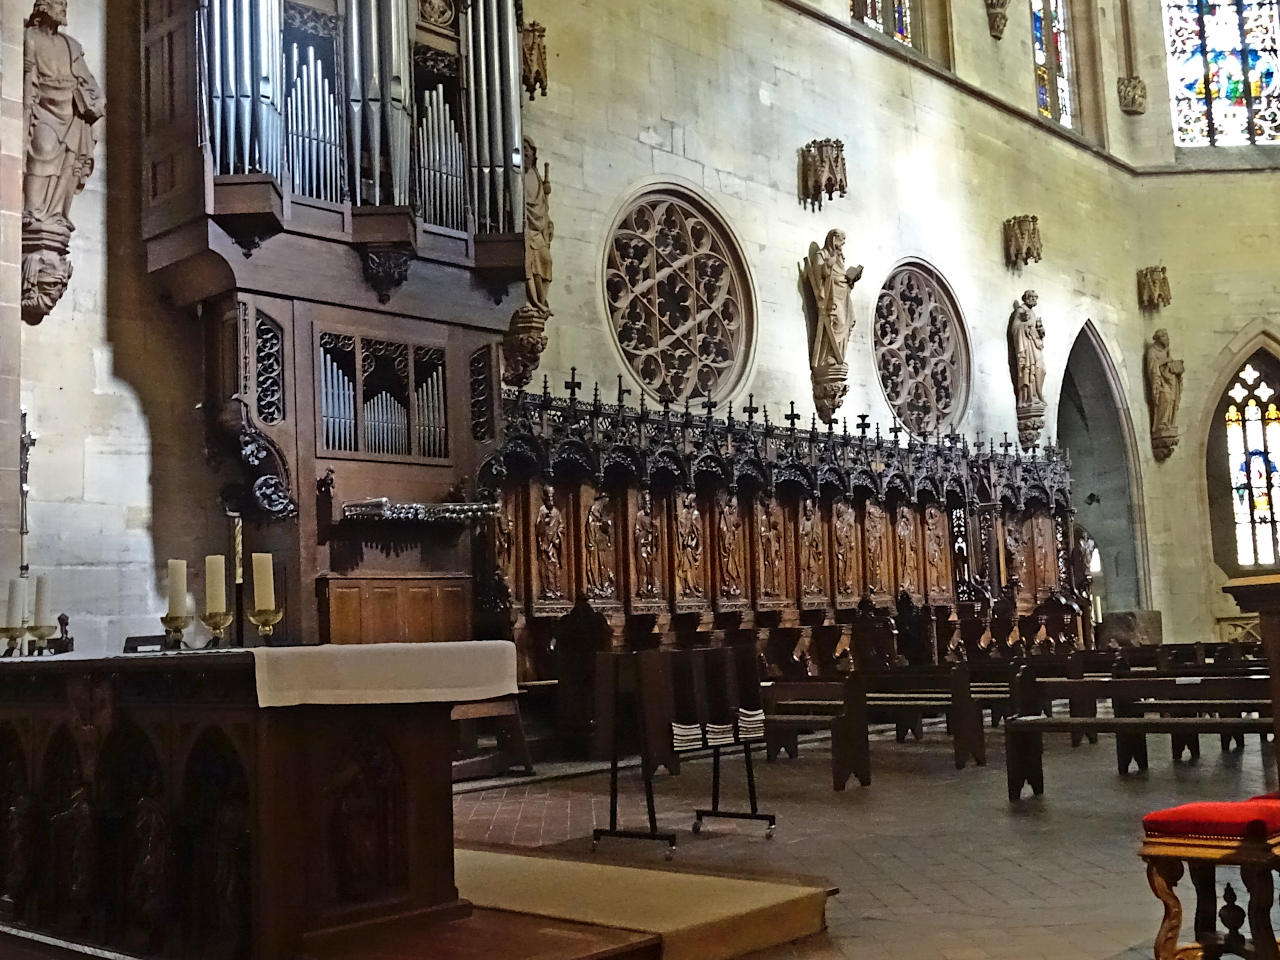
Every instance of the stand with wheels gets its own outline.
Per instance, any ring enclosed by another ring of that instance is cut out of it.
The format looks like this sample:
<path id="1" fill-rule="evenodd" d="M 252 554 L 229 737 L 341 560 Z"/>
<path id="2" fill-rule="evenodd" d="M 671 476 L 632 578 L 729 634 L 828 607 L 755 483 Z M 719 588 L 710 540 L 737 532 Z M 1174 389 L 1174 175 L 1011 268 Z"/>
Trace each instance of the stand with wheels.
<path id="1" fill-rule="evenodd" d="M 720 792 L 721 746 L 713 747 L 713 776 L 711 809 L 695 809 L 695 821 L 692 826 L 693 833 L 697 834 L 701 832 L 703 818 L 714 817 L 743 820 L 762 821 L 767 823 L 766 838 L 772 841 L 776 827 L 776 814 L 759 813 L 752 755 L 752 743 L 744 740 L 743 747 L 750 807 L 750 812 L 722 811 L 719 807 Z"/>

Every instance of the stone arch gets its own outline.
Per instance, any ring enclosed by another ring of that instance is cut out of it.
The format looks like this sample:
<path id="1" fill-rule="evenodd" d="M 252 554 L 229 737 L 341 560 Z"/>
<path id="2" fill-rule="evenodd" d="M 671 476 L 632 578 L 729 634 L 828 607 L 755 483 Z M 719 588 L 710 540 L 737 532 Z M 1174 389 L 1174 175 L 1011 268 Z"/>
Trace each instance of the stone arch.
<path id="1" fill-rule="evenodd" d="M 1090 532 L 1100 547 L 1109 591 L 1107 610 L 1148 609 L 1151 595 L 1147 535 L 1137 437 L 1120 375 L 1094 322 L 1086 321 L 1074 342 L 1065 367 L 1058 407 L 1058 443 L 1069 450 L 1072 461 L 1073 499 L 1078 521 Z"/>

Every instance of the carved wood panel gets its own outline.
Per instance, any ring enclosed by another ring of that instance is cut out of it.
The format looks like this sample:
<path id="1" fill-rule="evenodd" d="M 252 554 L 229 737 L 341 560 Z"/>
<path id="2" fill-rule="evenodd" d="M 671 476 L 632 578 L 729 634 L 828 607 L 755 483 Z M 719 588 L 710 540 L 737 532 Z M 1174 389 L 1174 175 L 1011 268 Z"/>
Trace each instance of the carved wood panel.
<path id="1" fill-rule="evenodd" d="M 568 613 L 573 604 L 574 534 L 568 519 L 572 514 L 569 495 L 563 488 L 534 480 L 531 485 L 529 499 L 531 574 L 530 580 L 531 616 L 535 618 L 557 618 Z"/>
<path id="2" fill-rule="evenodd" d="M 710 597 L 709 523 L 701 502 L 695 493 L 676 491 L 670 497 L 668 510 L 672 519 L 669 528 L 673 577 L 673 613 L 698 613 L 708 610 Z"/>
<path id="3" fill-rule="evenodd" d="M 648 490 L 631 490 L 628 494 L 628 511 L 627 515 L 628 595 L 627 605 L 630 613 L 640 615 L 657 615 L 668 611 L 670 601 L 667 546 L 667 501 Z"/>
<path id="4" fill-rule="evenodd" d="M 954 601 L 950 521 L 946 512 L 935 504 L 929 504 L 924 508 L 923 527 L 923 563 L 925 575 L 925 589 L 927 603 L 932 606 L 952 605 Z"/>
<path id="5" fill-rule="evenodd" d="M 803 499 L 796 507 L 796 550 L 797 594 L 801 610 L 815 610 L 826 609 L 831 603 L 830 568 L 827 553 L 830 537 L 828 531 L 828 511 L 819 503 L 811 499 Z"/>
<path id="6" fill-rule="evenodd" d="M 1015 595 L 1019 611 L 1027 614 L 1032 608 L 1035 589 L 1034 535 L 1030 518 L 1013 513 L 1006 513 L 1002 523 L 1006 586 L 1015 586 Z"/>
<path id="7" fill-rule="evenodd" d="M 895 559 L 897 592 L 906 593 L 917 605 L 924 602 L 924 579 L 922 565 L 922 547 L 919 515 L 913 507 L 904 504 L 897 507 L 894 520 L 893 540 Z"/>
<path id="8" fill-rule="evenodd" d="M 595 610 L 612 611 L 621 608 L 622 589 L 621 560 L 624 541 L 622 537 L 623 529 L 620 501 L 608 491 L 598 491 L 589 484 L 583 484 L 578 493 L 575 512 L 575 526 L 582 549 L 576 552 L 581 565 L 576 578 L 580 584 L 579 592 Z"/>
<path id="9" fill-rule="evenodd" d="M 329 643 L 346 644 L 397 642 L 402 643 L 467 640 L 471 638 L 471 582 L 469 578 L 331 578 L 322 582 L 322 635 Z"/>
<path id="10" fill-rule="evenodd" d="M 722 490 L 715 495 L 715 513 L 713 527 L 713 605 L 716 612 L 741 612 L 749 609 L 750 601 L 749 554 L 748 541 L 752 535 L 749 510 L 737 494 Z"/>
<path id="11" fill-rule="evenodd" d="M 526 503 L 527 487 L 522 487 L 504 488 L 499 491 L 497 498 L 498 509 L 491 521 L 492 541 L 494 545 L 494 560 L 498 575 L 503 579 L 509 594 L 511 609 L 524 611 L 528 597 L 528 575 L 529 563 L 527 537 Z"/>
<path id="12" fill-rule="evenodd" d="M 830 529 L 831 536 L 830 547 L 832 578 L 836 609 L 852 609 L 857 606 L 866 585 L 863 570 L 863 553 L 856 508 L 846 500 L 836 500 L 832 507 Z"/>
<path id="13" fill-rule="evenodd" d="M 775 497 L 757 502 L 754 506 L 755 546 L 755 607 L 759 611 L 782 610 L 790 607 L 794 604 L 795 582 L 793 574 L 794 537 L 783 506 Z"/>
<path id="14" fill-rule="evenodd" d="M 1034 595 L 1037 601 L 1043 601 L 1049 597 L 1050 591 L 1057 587 L 1062 580 L 1059 569 L 1058 548 L 1054 519 L 1046 510 L 1038 509 L 1028 519 L 1033 547 Z"/>
<path id="15" fill-rule="evenodd" d="M 864 506 L 862 517 L 862 537 L 864 545 L 866 589 L 872 601 L 878 605 L 890 605 L 894 598 L 894 583 L 892 534 L 889 516 L 884 507 L 875 501 L 869 499 Z"/>

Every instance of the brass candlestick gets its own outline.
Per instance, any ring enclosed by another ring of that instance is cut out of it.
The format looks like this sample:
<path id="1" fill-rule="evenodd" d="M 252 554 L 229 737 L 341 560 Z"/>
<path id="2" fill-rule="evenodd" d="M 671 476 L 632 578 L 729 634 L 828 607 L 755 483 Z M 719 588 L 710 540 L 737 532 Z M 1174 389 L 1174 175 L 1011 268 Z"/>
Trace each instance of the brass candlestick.
<path id="1" fill-rule="evenodd" d="M 57 626 L 53 625 L 33 625 L 27 628 L 29 634 L 35 642 L 35 655 L 42 655 L 48 650 L 48 642 L 58 630 Z"/>
<path id="2" fill-rule="evenodd" d="M 165 615 L 160 618 L 162 624 L 165 628 L 166 642 L 166 648 L 170 650 L 180 650 L 183 642 L 183 634 L 193 621 L 192 617 L 188 615 Z"/>
<path id="3" fill-rule="evenodd" d="M 11 657 L 17 655 L 22 655 L 23 651 L 19 650 L 20 643 L 26 632 L 26 627 L 0 627 L 0 638 L 8 641 L 6 650 L 0 656 L 7 657 Z"/>
<path id="4" fill-rule="evenodd" d="M 226 629 L 232 621 L 233 615 L 229 610 L 219 612 L 207 612 L 201 617 L 202 621 L 211 632 L 212 636 L 208 648 L 218 648 L 223 638 Z"/>
<path id="5" fill-rule="evenodd" d="M 279 623 L 283 616 L 283 606 L 273 610 L 254 610 L 248 614 L 249 621 L 257 627 L 259 638 L 266 639 L 272 636 L 275 625 Z"/>

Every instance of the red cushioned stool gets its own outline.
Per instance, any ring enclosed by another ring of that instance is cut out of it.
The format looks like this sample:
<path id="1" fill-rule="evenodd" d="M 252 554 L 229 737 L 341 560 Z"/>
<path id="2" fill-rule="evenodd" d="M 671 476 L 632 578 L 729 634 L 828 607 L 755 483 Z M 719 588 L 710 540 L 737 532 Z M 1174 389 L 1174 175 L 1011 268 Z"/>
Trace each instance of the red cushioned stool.
<path id="1" fill-rule="evenodd" d="M 1280 799 L 1272 794 L 1238 802 L 1205 802 L 1188 804 L 1148 813 L 1142 821 L 1146 838 L 1139 855 L 1147 862 L 1147 877 L 1152 890 L 1164 906 L 1164 916 L 1154 941 L 1154 960 L 1212 960 L 1228 954 L 1255 960 L 1280 960 L 1280 952 L 1269 916 L 1274 897 L 1273 870 L 1280 868 Z M 1178 939 L 1182 922 L 1182 906 L 1174 889 L 1182 875 L 1186 862 L 1197 897 L 1194 925 L 1196 944 L 1178 947 Z M 1235 890 L 1228 883 L 1221 912 L 1217 910 L 1215 875 L 1217 865 L 1237 866 L 1249 898 L 1247 910 L 1237 905 Z M 1249 939 L 1240 932 L 1247 919 L 1249 927 Z M 1218 932 L 1218 918 L 1222 920 L 1226 932 Z"/>

